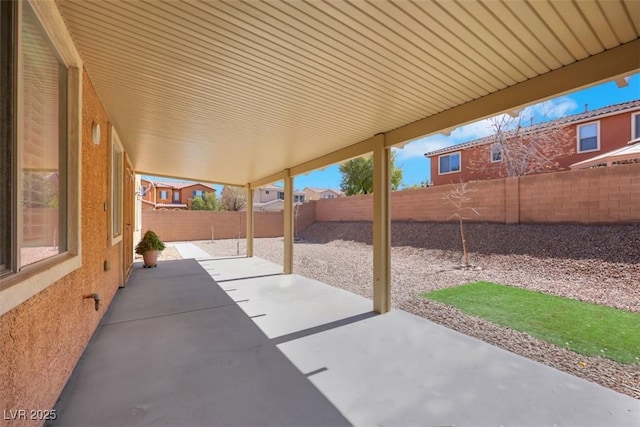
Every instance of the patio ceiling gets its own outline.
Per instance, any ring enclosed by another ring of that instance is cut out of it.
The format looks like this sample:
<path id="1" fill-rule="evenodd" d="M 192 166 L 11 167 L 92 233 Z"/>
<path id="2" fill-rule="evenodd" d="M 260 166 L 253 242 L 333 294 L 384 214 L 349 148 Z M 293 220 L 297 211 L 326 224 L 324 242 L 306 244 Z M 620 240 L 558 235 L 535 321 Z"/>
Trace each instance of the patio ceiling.
<path id="1" fill-rule="evenodd" d="M 57 0 L 60 9 L 100 97 L 138 172 L 234 184 L 262 182 L 291 167 L 296 174 L 368 151 L 370 138 L 384 132 L 387 147 L 581 87 L 632 73 L 640 68 L 640 2 L 634 1 L 441 1 L 352 2 L 340 1 L 113 1 Z"/>

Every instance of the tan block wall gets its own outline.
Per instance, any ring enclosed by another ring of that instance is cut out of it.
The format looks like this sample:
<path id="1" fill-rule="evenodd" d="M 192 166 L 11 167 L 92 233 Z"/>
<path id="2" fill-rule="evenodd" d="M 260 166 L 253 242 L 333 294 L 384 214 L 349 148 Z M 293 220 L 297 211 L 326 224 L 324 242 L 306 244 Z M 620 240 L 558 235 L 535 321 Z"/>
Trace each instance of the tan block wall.
<path id="1" fill-rule="evenodd" d="M 321 199 L 316 201 L 316 221 L 373 221 L 373 200 L 371 195 L 363 195 L 361 196 L 354 196 L 331 199 Z"/>
<path id="2" fill-rule="evenodd" d="M 445 204 L 444 194 L 452 189 L 452 184 L 440 186 L 393 192 L 391 196 L 391 214 L 392 220 L 401 221 L 449 221 L 454 213 L 453 207 Z M 504 222 L 505 211 L 504 180 L 493 180 L 474 183 L 470 185 L 471 190 L 468 194 L 471 199 L 469 206 L 478 207 L 479 215 L 466 213 L 471 221 L 492 222 Z M 332 199 L 324 199 L 316 201 L 316 221 L 372 221 L 372 195 L 364 195 L 363 196 L 347 197 Z"/>
<path id="3" fill-rule="evenodd" d="M 299 205 L 297 213 L 297 217 L 294 222 L 295 226 L 295 232 L 297 233 L 302 231 L 311 225 L 316 221 L 316 201 L 312 201 Z"/>
<path id="4" fill-rule="evenodd" d="M 476 208 L 478 215 L 467 210 L 464 214 L 468 222 L 483 222 L 512 224 L 523 223 L 563 223 L 608 224 L 640 221 L 640 163 L 606 168 L 561 172 L 474 182 L 469 184 L 470 191 L 468 195 L 471 199 L 467 206 Z M 179 211 L 145 211 L 143 213 L 143 231 L 152 227 L 165 241 L 196 240 L 211 240 L 211 227 L 214 226 L 214 239 L 245 238 L 245 212 Z M 453 184 L 393 192 L 391 198 L 391 215 L 393 221 L 431 221 L 440 222 L 455 221 L 453 207 L 445 203 L 444 194 L 451 190 Z M 372 221 L 372 195 L 364 195 L 331 199 L 322 199 L 301 205 L 295 232 L 300 232 L 314 222 L 347 221 Z M 279 212 L 255 212 L 255 237 L 281 237 L 283 233 L 283 215 Z"/>
<path id="5" fill-rule="evenodd" d="M 466 214 L 469 221 L 503 223 L 566 223 L 603 224 L 640 222 L 640 163 L 603 168 L 542 174 L 516 178 L 496 179 L 469 183 L 471 201 L 467 205 L 477 209 L 480 215 Z M 418 189 L 393 192 L 391 199 L 392 221 L 452 221 L 453 207 L 446 205 L 443 196 L 455 184 L 450 184 Z M 318 200 L 316 204 L 316 221 L 372 221 L 372 199 L 371 195 Z"/>
<path id="6" fill-rule="evenodd" d="M 210 240 L 212 236 L 212 226 L 214 239 L 246 238 L 246 212 L 188 211 L 162 211 L 142 210 L 142 232 L 150 229 L 154 230 L 164 242 L 177 241 Z M 279 237 L 283 236 L 284 219 L 282 210 L 277 212 L 254 212 L 254 237 Z M 297 222 L 297 232 L 301 231 L 315 221 L 315 202 L 300 205 Z"/>
<path id="7" fill-rule="evenodd" d="M 121 263 L 117 246 L 112 247 L 107 244 L 107 216 L 102 207 L 108 199 L 108 144 L 107 131 L 109 120 L 85 71 L 83 83 L 82 182 L 82 240 L 83 264 L 80 268 L 0 317 L 0 411 L 22 409 L 48 409 L 53 407 L 68 378 L 119 286 Z M 102 130 L 102 143 L 96 146 L 91 143 L 91 122 L 99 123 Z M 94 310 L 93 300 L 83 299 L 84 295 L 98 292 L 101 296 L 103 305 L 99 312 Z M 103 271 L 104 260 L 111 261 L 111 271 Z M 29 422 L 20 421 L 19 426 L 43 424 L 36 421 Z M 2 425 L 13 425 L 5 420 Z"/>
<path id="8" fill-rule="evenodd" d="M 610 167 L 562 172 L 551 174 L 529 176 L 520 178 L 520 215 L 522 223 L 561 223 L 566 222 L 590 224 L 628 223 L 640 221 L 640 164 L 630 164 Z"/>

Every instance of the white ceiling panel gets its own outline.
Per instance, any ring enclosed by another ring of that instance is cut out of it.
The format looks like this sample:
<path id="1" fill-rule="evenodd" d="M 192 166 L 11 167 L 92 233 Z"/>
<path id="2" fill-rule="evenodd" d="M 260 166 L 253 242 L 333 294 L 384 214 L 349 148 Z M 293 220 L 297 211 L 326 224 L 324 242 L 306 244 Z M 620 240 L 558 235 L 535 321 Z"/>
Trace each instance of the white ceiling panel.
<path id="1" fill-rule="evenodd" d="M 84 61 L 94 85 L 138 172 L 239 184 L 256 181 L 384 133 L 461 108 L 491 95 L 638 39 L 638 3 L 633 1 L 420 1 L 239 1 L 180 1 L 176 0 L 122 1 L 57 0 L 59 8 Z"/>

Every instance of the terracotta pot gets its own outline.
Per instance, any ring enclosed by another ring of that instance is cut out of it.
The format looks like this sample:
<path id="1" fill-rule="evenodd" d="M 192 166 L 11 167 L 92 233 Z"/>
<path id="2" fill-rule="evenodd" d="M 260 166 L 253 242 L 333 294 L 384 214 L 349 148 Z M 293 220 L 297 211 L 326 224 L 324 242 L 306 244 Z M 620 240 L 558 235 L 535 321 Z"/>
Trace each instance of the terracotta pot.
<path id="1" fill-rule="evenodd" d="M 154 250 L 152 251 L 147 251 L 143 253 L 143 258 L 145 267 L 155 267 L 157 264 L 157 260 L 159 252 L 160 251 Z"/>

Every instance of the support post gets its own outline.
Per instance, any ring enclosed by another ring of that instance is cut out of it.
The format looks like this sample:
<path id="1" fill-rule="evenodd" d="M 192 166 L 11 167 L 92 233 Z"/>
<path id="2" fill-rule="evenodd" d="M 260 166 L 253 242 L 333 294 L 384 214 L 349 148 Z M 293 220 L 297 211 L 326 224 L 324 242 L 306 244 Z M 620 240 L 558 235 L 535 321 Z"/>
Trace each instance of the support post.
<path id="1" fill-rule="evenodd" d="M 286 169 L 284 176 L 284 255 L 283 266 L 284 274 L 293 274 L 293 247 L 294 239 L 293 196 L 293 177 L 292 177 L 289 169 Z"/>
<path id="2" fill-rule="evenodd" d="M 389 311 L 391 307 L 391 276 L 390 245 L 391 241 L 390 226 L 390 197 L 391 193 L 390 172 L 390 151 L 385 146 L 385 134 L 379 134 L 374 142 L 373 161 L 374 159 L 373 182 L 373 266 L 374 292 L 373 299 L 374 311 L 381 314 Z"/>
<path id="3" fill-rule="evenodd" d="M 253 241 L 254 233 L 254 221 L 253 190 L 250 184 L 245 185 L 246 193 L 246 257 L 253 257 L 254 250 L 254 239 Z"/>

